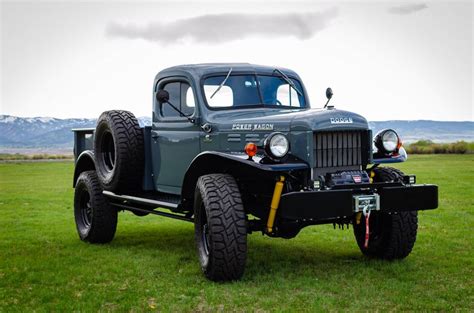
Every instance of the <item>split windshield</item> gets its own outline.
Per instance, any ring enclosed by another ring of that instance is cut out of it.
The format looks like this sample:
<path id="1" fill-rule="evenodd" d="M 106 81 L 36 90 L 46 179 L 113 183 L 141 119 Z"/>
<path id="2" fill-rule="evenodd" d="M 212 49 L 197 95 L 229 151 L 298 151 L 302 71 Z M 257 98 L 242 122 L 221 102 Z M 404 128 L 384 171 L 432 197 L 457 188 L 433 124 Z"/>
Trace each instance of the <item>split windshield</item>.
<path id="1" fill-rule="evenodd" d="M 209 77 L 204 80 L 203 86 L 206 99 L 208 106 L 212 108 L 231 108 L 260 107 L 265 106 L 281 108 L 302 108 L 306 107 L 303 89 L 299 81 L 295 79 L 278 76 L 246 74 L 228 74 Z M 291 80 L 293 86 L 291 86 L 285 79 Z"/>

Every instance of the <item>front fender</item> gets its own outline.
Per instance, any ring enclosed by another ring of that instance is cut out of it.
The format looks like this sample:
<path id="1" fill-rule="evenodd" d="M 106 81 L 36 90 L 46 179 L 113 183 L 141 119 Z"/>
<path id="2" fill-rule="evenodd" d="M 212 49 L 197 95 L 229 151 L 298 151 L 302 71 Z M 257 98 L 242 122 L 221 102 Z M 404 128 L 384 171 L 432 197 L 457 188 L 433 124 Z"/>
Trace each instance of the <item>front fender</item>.
<path id="1" fill-rule="evenodd" d="M 402 147 L 400 147 L 398 154 L 395 156 L 393 156 L 385 158 L 373 158 L 373 159 L 371 163 L 374 164 L 381 164 L 396 163 L 405 162 L 408 158 L 408 156 L 406 150 Z"/>
<path id="2" fill-rule="evenodd" d="M 270 177 L 282 172 L 288 172 L 298 170 L 309 170 L 310 168 L 308 164 L 294 157 L 289 162 L 268 164 L 260 163 L 261 158 L 255 156 L 253 160 L 248 160 L 248 156 L 244 154 L 235 154 L 213 151 L 207 151 L 201 153 L 194 158 L 187 170 L 183 181 L 182 190 L 182 199 L 187 202 L 192 201 L 196 184 L 199 177 L 203 175 L 215 173 L 228 173 L 236 178 L 241 177 L 250 177 L 263 178 Z"/>
<path id="3" fill-rule="evenodd" d="M 91 150 L 84 150 L 79 156 L 76 161 L 75 165 L 73 181 L 73 187 L 75 187 L 78 178 L 81 173 L 85 171 L 91 170 L 95 170 L 95 161 L 94 152 Z"/>

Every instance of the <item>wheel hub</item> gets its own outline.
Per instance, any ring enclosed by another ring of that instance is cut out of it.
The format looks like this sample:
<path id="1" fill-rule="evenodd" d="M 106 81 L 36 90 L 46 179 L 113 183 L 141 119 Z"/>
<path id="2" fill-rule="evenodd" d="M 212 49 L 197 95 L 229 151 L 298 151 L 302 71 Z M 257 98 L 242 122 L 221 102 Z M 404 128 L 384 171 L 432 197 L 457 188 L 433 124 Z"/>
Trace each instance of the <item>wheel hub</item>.
<path id="1" fill-rule="evenodd" d="M 92 216 L 92 207 L 89 193 L 86 190 L 83 195 L 81 199 L 81 216 L 83 224 L 87 227 L 91 226 Z"/>
<path id="2" fill-rule="evenodd" d="M 110 172 L 114 169 L 115 163 L 115 146 L 113 137 L 111 133 L 110 132 L 106 132 L 103 136 L 102 147 L 102 156 L 105 167 L 106 170 Z"/>
<path id="3" fill-rule="evenodd" d="M 209 245 L 210 247 L 209 238 L 209 230 L 208 225 L 207 223 L 203 225 L 202 232 L 202 238 L 204 250 L 206 255 L 209 256 Z"/>

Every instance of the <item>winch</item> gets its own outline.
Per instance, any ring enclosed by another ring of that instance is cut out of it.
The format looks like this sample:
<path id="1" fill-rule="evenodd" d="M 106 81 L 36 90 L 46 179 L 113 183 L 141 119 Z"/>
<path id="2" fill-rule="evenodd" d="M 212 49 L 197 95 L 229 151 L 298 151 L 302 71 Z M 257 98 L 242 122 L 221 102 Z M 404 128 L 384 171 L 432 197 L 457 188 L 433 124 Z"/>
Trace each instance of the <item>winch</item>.
<path id="1" fill-rule="evenodd" d="M 341 185 L 354 184 L 366 184 L 370 183 L 370 181 L 368 173 L 364 171 L 340 171 L 342 172 L 328 173 L 326 176 L 326 185 L 330 187 Z"/>

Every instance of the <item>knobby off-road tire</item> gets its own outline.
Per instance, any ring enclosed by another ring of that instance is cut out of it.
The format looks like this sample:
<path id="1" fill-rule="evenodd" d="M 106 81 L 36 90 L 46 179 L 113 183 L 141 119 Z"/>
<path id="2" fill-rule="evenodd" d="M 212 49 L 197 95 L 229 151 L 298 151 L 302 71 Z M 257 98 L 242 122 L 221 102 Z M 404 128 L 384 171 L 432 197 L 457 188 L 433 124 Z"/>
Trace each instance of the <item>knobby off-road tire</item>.
<path id="1" fill-rule="evenodd" d="M 92 243 L 106 243 L 111 241 L 115 235 L 117 223 L 117 211 L 109 205 L 108 201 L 102 192 L 103 190 L 99 182 L 95 171 L 87 171 L 80 174 L 75 187 L 74 204 L 74 211 L 76 226 L 80 239 Z"/>
<path id="2" fill-rule="evenodd" d="M 194 208 L 195 228 L 195 237 L 201 268 L 207 278 L 213 281 L 228 281 L 240 279 L 243 275 L 245 267 L 247 251 L 247 239 L 246 216 L 237 184 L 233 176 L 223 174 L 202 175 L 198 180 L 195 192 Z"/>
<path id="3" fill-rule="evenodd" d="M 100 116 L 97 122 L 94 141 L 94 150 L 95 154 L 97 175 L 102 186 L 105 190 L 114 191 L 127 191 L 140 188 L 142 181 L 144 162 L 144 145 L 143 132 L 139 125 L 138 121 L 133 114 L 127 111 L 114 110 L 103 112 Z"/>
<path id="4" fill-rule="evenodd" d="M 412 250 L 416 240 L 418 223 L 417 211 L 410 211 L 406 212 L 391 213 L 371 212 L 369 220 L 369 227 L 370 231 L 369 244 L 367 249 L 364 248 L 365 234 L 365 219 L 362 215 L 359 225 L 354 220 L 354 233 L 359 247 L 363 254 L 372 257 L 390 260 L 397 259 L 402 259 L 408 256 Z M 389 167 L 380 167 L 374 169 L 374 182 L 398 182 L 402 180 L 404 174 L 400 170 Z"/>

